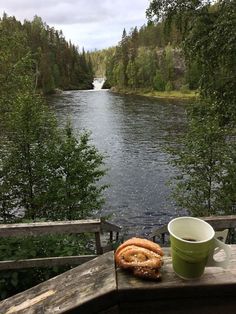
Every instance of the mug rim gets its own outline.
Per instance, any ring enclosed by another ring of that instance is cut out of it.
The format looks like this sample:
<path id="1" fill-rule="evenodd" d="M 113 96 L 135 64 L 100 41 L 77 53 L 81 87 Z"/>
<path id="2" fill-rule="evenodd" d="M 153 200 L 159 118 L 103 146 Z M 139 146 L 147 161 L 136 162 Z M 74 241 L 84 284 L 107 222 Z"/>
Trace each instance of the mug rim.
<path id="1" fill-rule="evenodd" d="M 183 216 L 172 219 L 169 223 L 168 222 L 167 228 L 170 235 L 179 240 L 186 243 L 192 243 L 190 244 L 197 243 L 204 243 L 209 241 L 213 239 L 215 235 L 215 232 L 212 226 L 208 223 L 202 219 L 197 218 L 197 217 L 186 216 Z M 200 221 L 202 223 L 206 225 L 210 228 L 212 232 L 212 236 L 209 237 L 204 240 L 194 241 L 194 242 L 186 240 L 177 236 L 178 235 L 172 234 L 174 233 L 170 231 L 170 225 L 176 221 L 181 219 L 192 220 Z"/>

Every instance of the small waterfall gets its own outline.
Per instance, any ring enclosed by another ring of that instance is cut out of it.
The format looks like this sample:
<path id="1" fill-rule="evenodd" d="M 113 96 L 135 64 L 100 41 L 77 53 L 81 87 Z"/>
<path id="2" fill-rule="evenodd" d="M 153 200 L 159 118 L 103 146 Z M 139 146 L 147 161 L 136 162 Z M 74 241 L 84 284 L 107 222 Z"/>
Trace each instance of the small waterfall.
<path id="1" fill-rule="evenodd" d="M 103 77 L 96 77 L 98 78 L 94 78 L 93 84 L 94 88 L 94 90 L 101 90 L 105 81 L 105 78 Z"/>

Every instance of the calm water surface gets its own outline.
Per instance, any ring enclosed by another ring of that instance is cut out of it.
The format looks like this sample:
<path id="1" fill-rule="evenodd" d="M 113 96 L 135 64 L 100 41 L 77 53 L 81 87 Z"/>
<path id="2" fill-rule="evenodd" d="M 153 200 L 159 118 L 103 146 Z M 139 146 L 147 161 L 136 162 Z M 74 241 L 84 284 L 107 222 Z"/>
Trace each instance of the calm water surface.
<path id="1" fill-rule="evenodd" d="M 170 199 L 170 191 L 166 182 L 172 177 L 175 171 L 168 163 L 168 156 L 163 149 L 163 145 L 175 143 L 177 136 L 181 136 L 185 123 L 185 109 L 183 104 L 137 96 L 125 96 L 116 94 L 106 90 L 99 91 L 70 91 L 53 97 L 50 101 L 57 114 L 59 120 L 63 125 L 69 116 L 73 126 L 78 133 L 83 129 L 90 130 L 92 142 L 106 157 L 106 164 L 109 171 L 103 181 L 111 185 L 105 193 L 106 203 L 103 208 L 101 215 L 109 215 L 109 220 L 122 226 L 127 234 L 149 235 L 153 229 L 167 222 L 172 218 L 181 214 L 176 208 L 174 201 Z"/>

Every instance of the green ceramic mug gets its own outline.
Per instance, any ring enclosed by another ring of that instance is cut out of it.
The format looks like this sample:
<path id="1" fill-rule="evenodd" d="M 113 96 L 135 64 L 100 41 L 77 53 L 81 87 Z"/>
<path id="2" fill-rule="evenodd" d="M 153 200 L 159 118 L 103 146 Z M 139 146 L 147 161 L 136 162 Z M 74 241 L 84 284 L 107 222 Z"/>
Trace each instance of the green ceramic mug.
<path id="1" fill-rule="evenodd" d="M 183 279 L 195 279 L 200 277 L 204 272 L 205 266 L 216 266 L 225 268 L 228 266 L 231 254 L 231 249 L 229 245 L 227 245 L 215 238 L 215 232 L 211 225 L 200 219 L 192 217 L 179 217 L 170 221 L 168 225 L 168 230 L 170 234 L 171 249 L 173 268 L 176 274 Z M 225 259 L 222 261 L 217 261 L 214 259 L 214 255 L 221 250 L 224 250 L 225 254 Z"/>

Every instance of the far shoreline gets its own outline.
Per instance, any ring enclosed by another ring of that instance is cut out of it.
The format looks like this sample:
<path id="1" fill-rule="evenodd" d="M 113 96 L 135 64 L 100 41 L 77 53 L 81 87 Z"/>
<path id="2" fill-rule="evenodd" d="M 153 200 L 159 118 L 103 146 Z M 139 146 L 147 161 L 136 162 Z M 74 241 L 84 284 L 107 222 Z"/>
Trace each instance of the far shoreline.
<path id="1" fill-rule="evenodd" d="M 136 89 L 135 90 L 123 88 L 112 87 L 110 90 L 113 92 L 121 94 L 130 95 L 135 95 L 149 97 L 161 99 L 184 100 L 196 100 L 198 97 L 198 92 L 195 90 L 188 91 L 184 92 L 178 90 L 168 91 L 156 91 L 152 90 Z"/>

